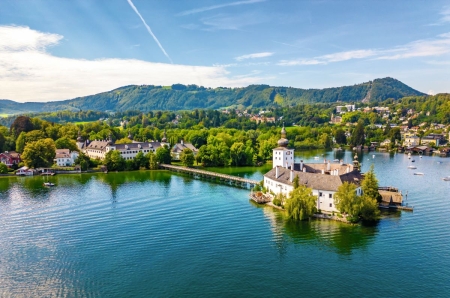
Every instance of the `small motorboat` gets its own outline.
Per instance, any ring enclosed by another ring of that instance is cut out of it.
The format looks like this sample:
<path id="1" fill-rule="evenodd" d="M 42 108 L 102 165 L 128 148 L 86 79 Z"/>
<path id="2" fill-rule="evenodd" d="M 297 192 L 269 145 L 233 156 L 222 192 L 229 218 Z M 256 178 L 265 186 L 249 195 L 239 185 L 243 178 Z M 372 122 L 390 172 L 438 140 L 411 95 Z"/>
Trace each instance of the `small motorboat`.
<path id="1" fill-rule="evenodd" d="M 314 157 L 315 160 L 319 160 L 319 157 L 317 156 Z"/>
<path id="2" fill-rule="evenodd" d="M 442 180 L 446 181 L 450 181 L 450 176 L 449 176 L 442 178 Z"/>
<path id="3" fill-rule="evenodd" d="M 334 159 L 333 162 L 339 162 L 339 159 Z"/>
<path id="4" fill-rule="evenodd" d="M 55 186 L 55 184 L 50 182 L 44 182 L 43 185 L 47 187 L 51 187 Z"/>
<path id="5" fill-rule="evenodd" d="M 414 175 L 424 175 L 424 173 L 420 172 L 415 172 Z"/>
<path id="6" fill-rule="evenodd" d="M 417 169 L 417 167 L 415 166 L 409 166 L 406 168 L 411 169 Z"/>
<path id="7" fill-rule="evenodd" d="M 372 158 L 375 158 L 375 155 L 372 155 Z"/>
<path id="8" fill-rule="evenodd" d="M 422 158 L 422 155 L 418 156 L 421 158 Z"/>
<path id="9" fill-rule="evenodd" d="M 412 158 L 411 162 L 415 162 L 414 158 L 413 160 Z"/>

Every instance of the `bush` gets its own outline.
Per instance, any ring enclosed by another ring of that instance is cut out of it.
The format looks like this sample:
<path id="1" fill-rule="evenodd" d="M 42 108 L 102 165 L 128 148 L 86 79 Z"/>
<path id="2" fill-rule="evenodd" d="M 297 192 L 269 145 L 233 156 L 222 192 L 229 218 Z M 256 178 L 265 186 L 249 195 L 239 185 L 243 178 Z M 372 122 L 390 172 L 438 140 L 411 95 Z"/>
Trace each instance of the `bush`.
<path id="1" fill-rule="evenodd" d="M 274 198 L 272 202 L 273 204 L 277 206 L 281 206 L 281 200 L 278 198 Z"/>

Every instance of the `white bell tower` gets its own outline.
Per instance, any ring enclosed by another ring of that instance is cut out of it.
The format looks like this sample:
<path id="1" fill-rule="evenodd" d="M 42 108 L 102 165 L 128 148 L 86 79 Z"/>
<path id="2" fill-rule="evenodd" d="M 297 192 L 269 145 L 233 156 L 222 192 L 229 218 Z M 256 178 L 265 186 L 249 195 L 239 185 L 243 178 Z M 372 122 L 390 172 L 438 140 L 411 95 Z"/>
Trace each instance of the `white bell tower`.
<path id="1" fill-rule="evenodd" d="M 278 147 L 273 149 L 273 168 L 277 167 L 278 166 L 288 168 L 292 168 L 290 167 L 294 165 L 294 149 L 287 149 L 288 141 L 286 138 L 286 131 L 284 125 L 281 131 L 281 137 L 279 141 L 278 139 Z"/>

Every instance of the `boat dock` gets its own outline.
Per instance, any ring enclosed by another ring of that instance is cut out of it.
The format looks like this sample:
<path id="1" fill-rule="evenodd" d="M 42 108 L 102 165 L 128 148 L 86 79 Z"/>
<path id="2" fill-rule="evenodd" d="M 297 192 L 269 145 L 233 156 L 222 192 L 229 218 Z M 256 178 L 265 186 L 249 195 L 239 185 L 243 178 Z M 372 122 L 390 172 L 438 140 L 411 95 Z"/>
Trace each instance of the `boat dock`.
<path id="1" fill-rule="evenodd" d="M 381 209 L 402 210 L 409 211 L 413 211 L 413 207 L 412 206 L 404 205 L 402 192 L 397 188 L 390 186 L 386 186 L 388 187 L 379 187 L 378 190 L 382 198 L 382 200 L 379 205 L 380 210 Z M 407 197 L 407 191 L 406 193 L 406 199 Z"/>
<path id="2" fill-rule="evenodd" d="M 177 172 L 184 173 L 191 175 L 195 177 L 210 179 L 217 179 L 226 182 L 239 184 L 244 187 L 248 186 L 252 187 L 260 183 L 258 181 L 254 180 L 236 176 L 219 173 L 208 171 L 191 168 L 180 166 L 171 165 L 165 164 L 160 164 L 161 168 Z"/>

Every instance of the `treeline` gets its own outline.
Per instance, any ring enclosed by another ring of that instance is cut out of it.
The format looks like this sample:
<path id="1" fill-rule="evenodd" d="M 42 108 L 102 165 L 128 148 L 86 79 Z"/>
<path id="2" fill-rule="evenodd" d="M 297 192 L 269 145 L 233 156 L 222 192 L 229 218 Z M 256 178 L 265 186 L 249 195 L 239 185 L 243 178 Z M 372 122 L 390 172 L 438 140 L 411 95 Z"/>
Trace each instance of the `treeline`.
<path id="1" fill-rule="evenodd" d="M 61 123 L 74 122 L 80 122 L 95 121 L 101 118 L 105 118 L 110 117 L 108 113 L 90 110 L 86 111 L 70 111 L 65 110 L 65 111 L 44 112 L 38 113 L 26 113 L 22 115 L 29 117 L 34 117 L 51 122 Z M 9 116 L 0 118 L 0 125 L 9 127 L 13 123 L 17 116 Z"/>
<path id="2" fill-rule="evenodd" d="M 348 102 L 360 102 L 365 99 L 369 101 L 378 102 L 389 98 L 398 99 L 407 96 L 420 96 L 425 94 L 411 88 L 399 81 L 392 78 L 384 78 L 350 86 L 345 86 L 333 88 L 315 89 L 305 89 L 289 87 L 280 87 L 265 85 L 252 85 L 240 88 L 227 88 L 223 87 L 207 88 L 201 86 L 176 84 L 171 86 L 135 85 L 121 87 L 114 90 L 97 94 L 63 101 L 47 103 L 17 103 L 10 101 L 0 101 L 0 113 L 10 113 L 15 110 L 19 112 L 24 111 L 86 110 L 107 111 L 115 112 L 129 110 L 151 111 L 156 110 L 167 110 L 174 111 L 200 109 L 216 109 L 230 107 L 242 109 L 250 108 L 287 107 L 302 104 Z"/>

